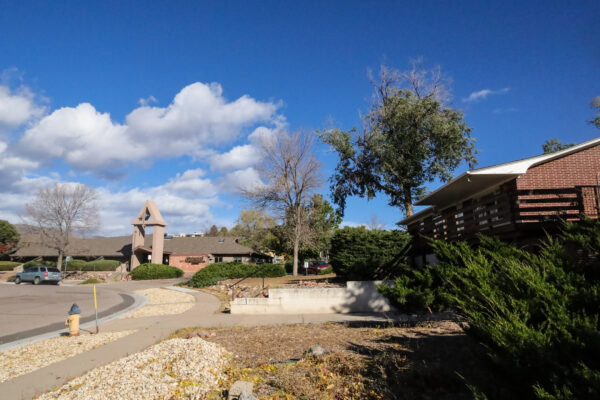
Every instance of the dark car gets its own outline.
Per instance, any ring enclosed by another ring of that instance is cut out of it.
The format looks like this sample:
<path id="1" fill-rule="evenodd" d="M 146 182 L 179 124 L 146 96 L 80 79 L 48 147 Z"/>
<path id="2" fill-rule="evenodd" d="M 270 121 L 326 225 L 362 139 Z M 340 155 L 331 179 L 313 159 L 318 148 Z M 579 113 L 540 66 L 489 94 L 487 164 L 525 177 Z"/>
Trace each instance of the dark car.
<path id="1" fill-rule="evenodd" d="M 41 266 L 33 266 L 27 268 L 22 272 L 17 273 L 15 280 L 15 284 L 19 284 L 22 282 L 31 282 L 36 285 L 37 285 L 43 282 L 49 282 L 57 284 L 62 280 L 62 276 L 60 272 L 57 268 L 53 267 Z"/>
<path id="2" fill-rule="evenodd" d="M 317 261 L 312 261 L 310 262 L 306 271 L 307 274 L 318 274 L 327 269 L 331 267 L 331 266 L 328 262 L 319 260 L 315 260 Z"/>

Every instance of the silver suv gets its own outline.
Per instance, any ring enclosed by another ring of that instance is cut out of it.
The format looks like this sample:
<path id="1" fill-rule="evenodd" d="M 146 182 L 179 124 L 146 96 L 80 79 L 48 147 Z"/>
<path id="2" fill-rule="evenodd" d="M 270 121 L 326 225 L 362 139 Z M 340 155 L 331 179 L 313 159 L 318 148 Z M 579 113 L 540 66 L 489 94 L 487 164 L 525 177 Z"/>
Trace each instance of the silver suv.
<path id="1" fill-rule="evenodd" d="M 27 268 L 22 272 L 17 273 L 15 280 L 15 284 L 19 284 L 22 282 L 33 282 L 34 285 L 38 285 L 42 282 L 49 282 L 57 284 L 62 280 L 62 276 L 60 272 L 57 268 L 53 267 L 39 266 L 33 266 Z"/>

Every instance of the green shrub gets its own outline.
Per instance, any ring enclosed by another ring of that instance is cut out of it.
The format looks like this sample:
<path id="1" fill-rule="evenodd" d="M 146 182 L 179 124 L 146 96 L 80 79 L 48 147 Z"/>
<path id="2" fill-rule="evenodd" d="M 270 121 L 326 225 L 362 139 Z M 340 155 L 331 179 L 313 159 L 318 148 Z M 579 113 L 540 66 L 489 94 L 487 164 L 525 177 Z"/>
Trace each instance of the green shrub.
<path id="1" fill-rule="evenodd" d="M 318 273 L 319 275 L 323 275 L 330 274 L 334 272 L 332 267 L 329 267 L 323 270 Z"/>
<path id="2" fill-rule="evenodd" d="M 530 399 L 600 399 L 600 221 L 586 219 L 579 224 L 567 223 L 559 237 L 548 237 L 536 253 L 531 253 L 492 238 L 481 236 L 479 245 L 475 248 L 463 243 L 430 242 L 441 263 L 423 268 L 406 268 L 403 275 L 398 277 L 395 289 L 379 289 L 397 305 L 409 309 L 427 304 L 437 309 L 452 307 L 464 320 L 465 332 L 483 346 L 491 369 L 488 382 L 471 383 L 478 398 L 501 399 L 509 398 Z"/>
<path id="3" fill-rule="evenodd" d="M 293 272 L 293 260 L 287 260 L 284 265 L 286 273 L 288 274 L 292 274 Z"/>
<path id="4" fill-rule="evenodd" d="M 229 263 L 215 263 L 209 265 L 197 272 L 187 284 L 193 287 L 202 287 L 214 285 L 220 281 L 228 279 L 243 278 L 248 276 L 253 277 L 277 277 L 286 275 L 285 269 L 282 265 L 274 264 L 263 264 L 259 265 L 251 264 L 245 264 L 237 262 Z"/>
<path id="5" fill-rule="evenodd" d="M 33 266 L 41 266 L 56 267 L 56 262 L 52 261 L 37 261 L 31 260 L 33 261 L 29 261 L 24 264 L 23 267 L 26 268 Z"/>
<path id="6" fill-rule="evenodd" d="M 397 231 L 388 231 L 368 230 L 363 227 L 346 227 L 336 231 L 331 240 L 330 262 L 336 274 L 347 279 L 365 280 L 384 279 L 392 275 L 397 275 L 397 270 L 402 267 L 410 242 L 410 235 L 405 232 Z"/>
<path id="7" fill-rule="evenodd" d="M 22 263 L 17 262 L 7 261 L 0 261 L 0 271 L 11 271 L 17 266 L 21 264 Z"/>
<path id="8" fill-rule="evenodd" d="M 161 264 L 157 264 L 145 263 L 135 268 L 131 273 L 131 278 L 134 280 L 141 280 L 164 279 L 181 277 L 183 275 L 183 271 L 178 268 L 166 265 Z"/>
<path id="9" fill-rule="evenodd" d="M 105 283 L 105 281 L 104 280 L 100 280 L 95 278 L 89 278 L 79 283 L 82 284 L 94 284 Z"/>
<path id="10" fill-rule="evenodd" d="M 63 269 L 66 264 L 66 271 L 114 271 L 120 264 L 120 262 L 116 260 L 98 260 L 88 261 L 82 260 L 74 259 L 65 263 L 63 260 Z"/>
<path id="11" fill-rule="evenodd" d="M 7 282 L 14 282 L 16 277 L 16 275 L 13 275 L 7 278 Z"/>

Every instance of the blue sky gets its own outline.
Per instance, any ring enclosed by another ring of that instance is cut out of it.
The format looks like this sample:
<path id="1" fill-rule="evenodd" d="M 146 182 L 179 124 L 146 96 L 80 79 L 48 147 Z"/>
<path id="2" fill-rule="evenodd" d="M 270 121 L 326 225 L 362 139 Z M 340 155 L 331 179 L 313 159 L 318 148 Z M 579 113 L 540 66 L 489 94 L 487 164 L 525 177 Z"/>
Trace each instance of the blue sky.
<path id="1" fill-rule="evenodd" d="M 129 224 L 147 197 L 156 200 L 172 233 L 199 231 L 213 224 L 233 226 L 243 204 L 234 188 L 257 180 L 255 144 L 260 136 L 280 129 L 309 131 L 333 125 L 345 130 L 361 124 L 360 113 L 367 112 L 372 92 L 366 73 L 384 64 L 406 70 L 410 59 L 422 57 L 427 68 L 439 65 L 452 80 L 453 106 L 462 110 L 476 140 L 480 167 L 539 154 L 544 140 L 554 137 L 566 142 L 580 142 L 600 136 L 600 131 L 586 123 L 594 114 L 587 104 L 600 93 L 600 5 L 599 1 L 459 2 L 289 2 L 285 1 L 237 2 L 8 2 L 0 1 L 0 191 L 0 218 L 21 223 L 25 205 L 39 187 L 57 182 L 82 182 L 96 187 L 101 197 L 102 235 L 128 234 Z M 384 195 L 374 200 L 350 199 L 344 220 L 349 224 L 366 223 L 374 213 L 390 227 L 403 217 L 398 210 L 388 207 Z M 324 165 L 324 176 L 329 176 L 336 163 L 335 155 L 322 145 L 317 152 Z"/>

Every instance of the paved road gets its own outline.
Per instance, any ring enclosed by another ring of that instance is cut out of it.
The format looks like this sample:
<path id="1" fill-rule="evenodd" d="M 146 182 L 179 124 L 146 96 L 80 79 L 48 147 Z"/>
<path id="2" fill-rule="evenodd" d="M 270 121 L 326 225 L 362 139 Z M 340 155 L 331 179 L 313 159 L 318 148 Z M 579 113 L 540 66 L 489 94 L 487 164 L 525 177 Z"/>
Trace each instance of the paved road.
<path id="1" fill-rule="evenodd" d="M 81 324 L 95 319 L 93 300 L 93 285 L 33 285 L 25 282 L 19 285 L 11 284 L 0 284 L 0 344 L 4 344 L 49 332 L 66 329 L 65 324 L 67 313 L 73 303 L 77 303 L 82 311 Z M 114 283 L 96 285 L 97 291 L 99 319 L 120 311 L 132 305 L 134 300 L 131 295 L 134 291 L 152 287 L 172 285 L 183 280 L 182 279 Z"/>
<path id="2" fill-rule="evenodd" d="M 6 343 L 47 332 L 65 328 L 64 324 L 67 317 L 67 313 L 73 303 L 77 303 L 82 311 L 82 318 L 84 322 L 95 318 L 92 285 L 79 285 L 67 286 L 23 284 L 19 285 L 1 284 L 0 292 L 0 343 Z M 105 316 L 125 308 L 133 303 L 133 299 L 124 289 L 114 287 L 97 285 L 98 307 L 100 316 Z"/>

